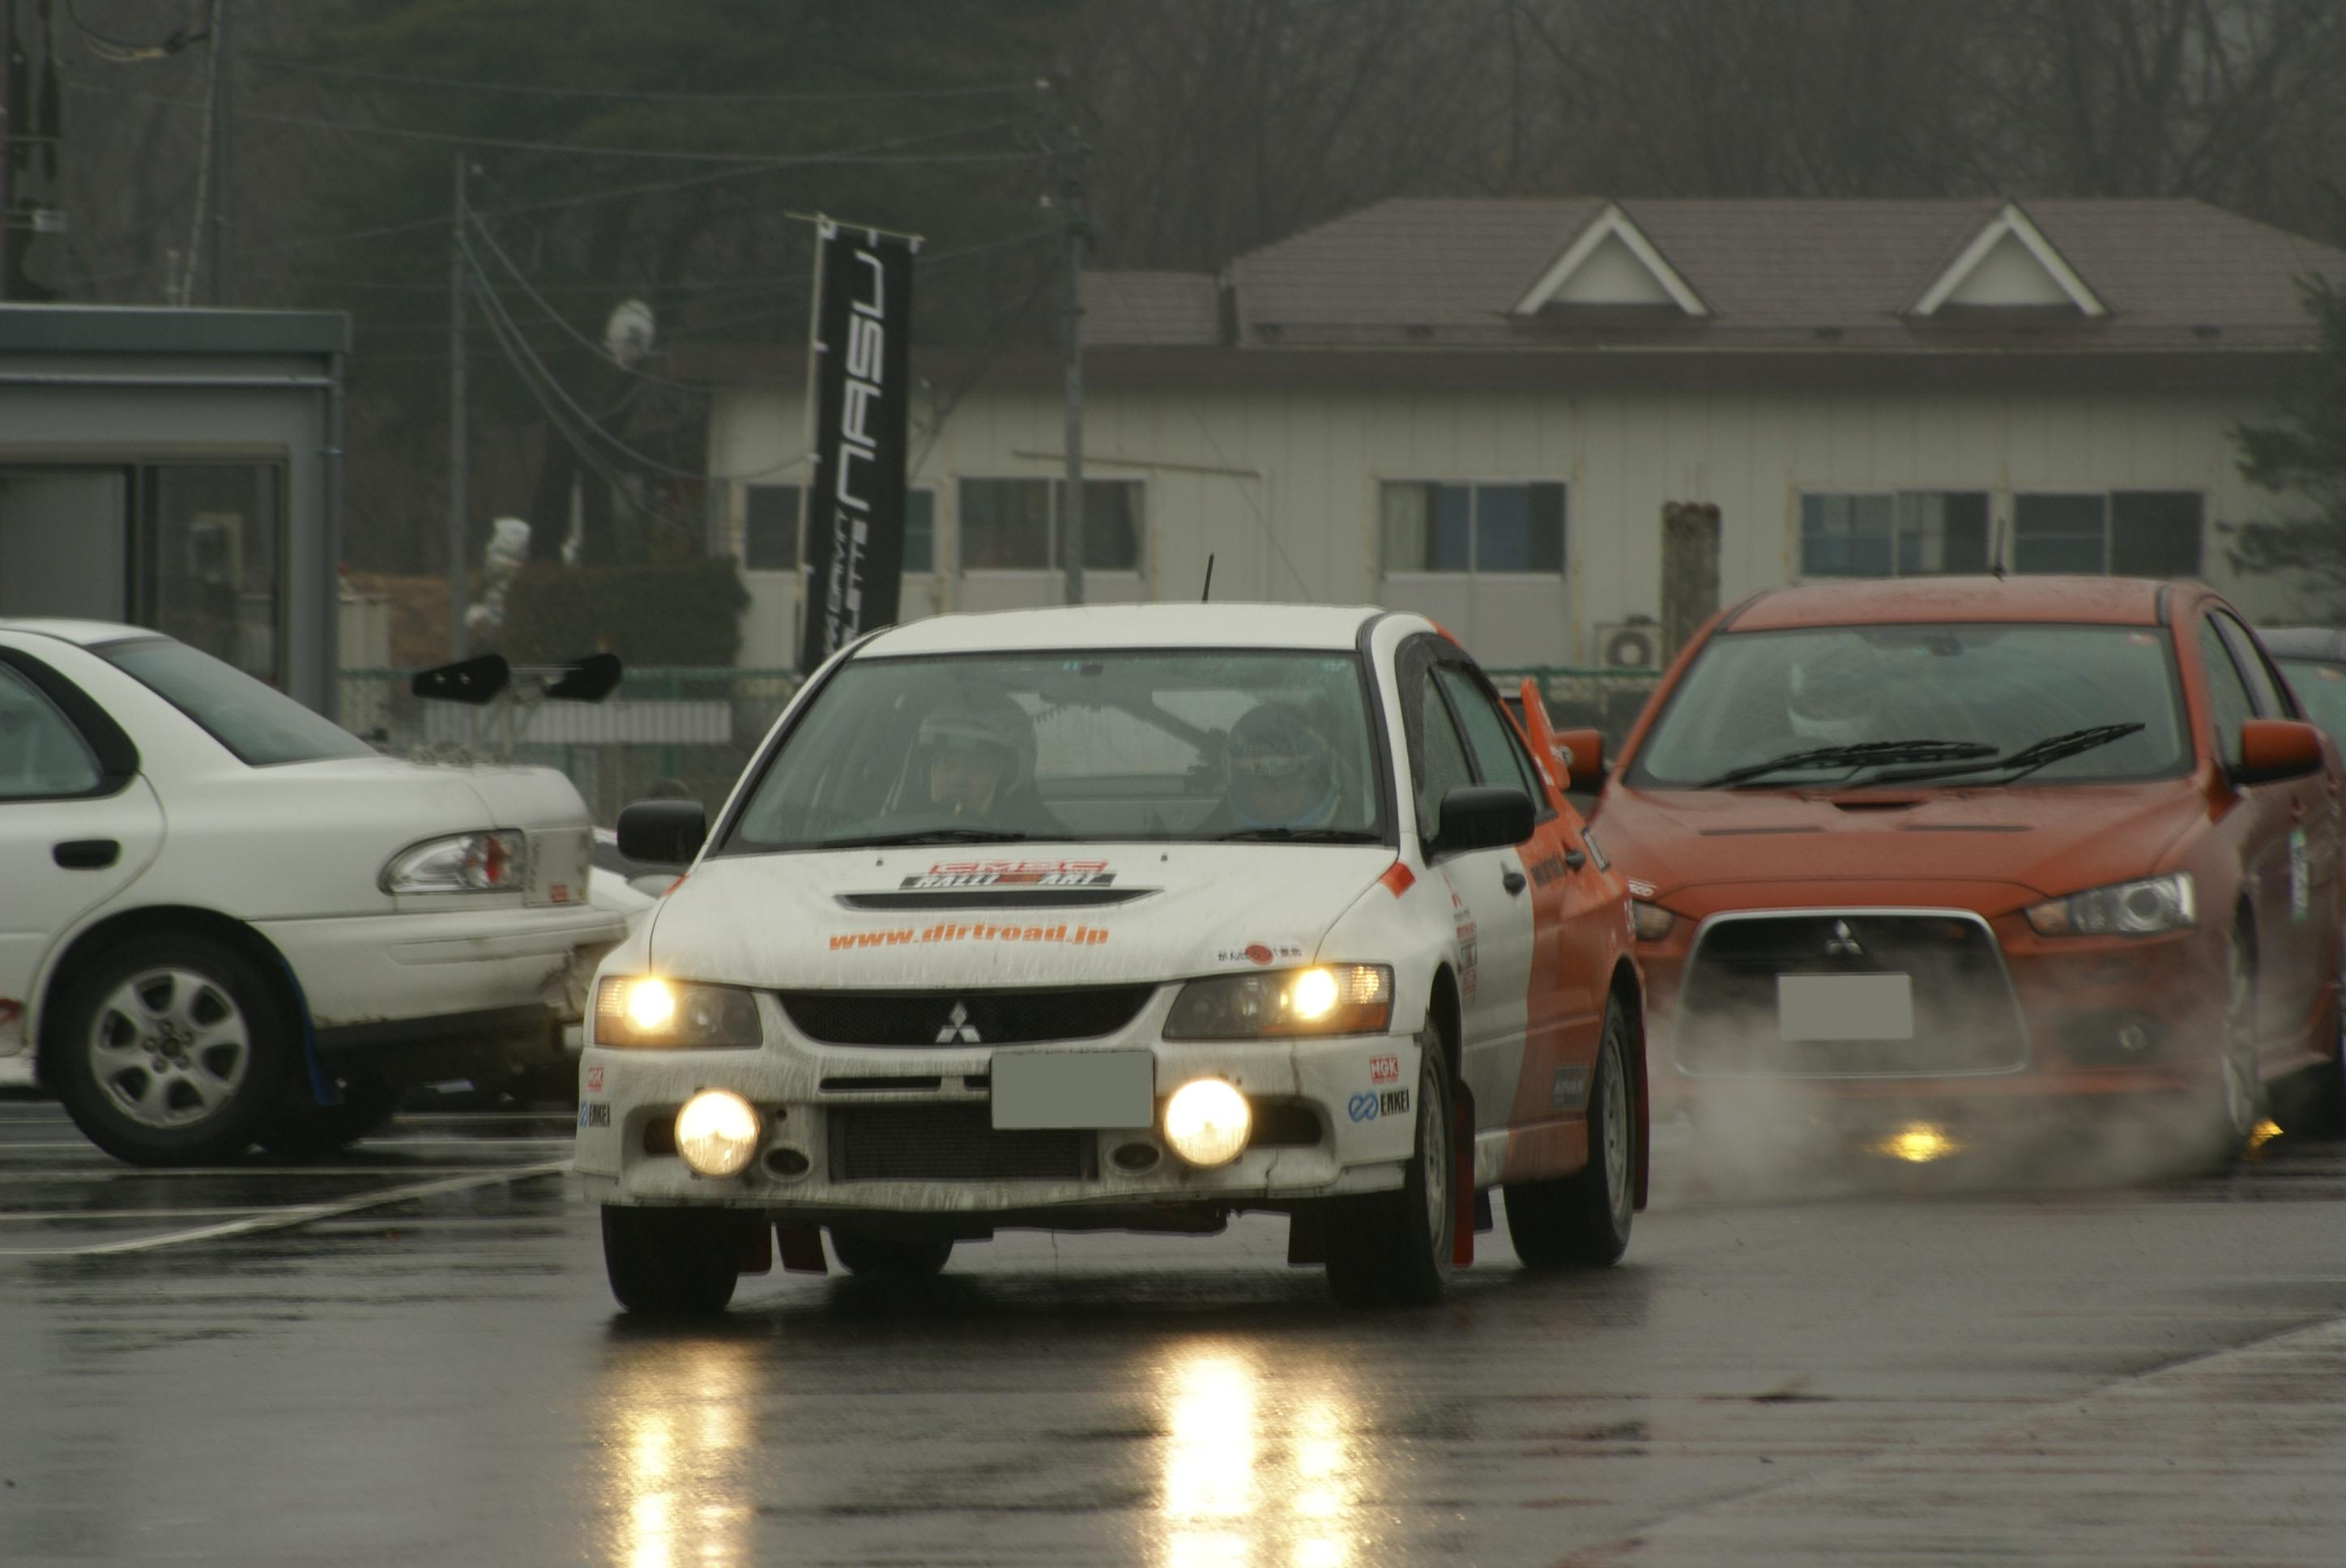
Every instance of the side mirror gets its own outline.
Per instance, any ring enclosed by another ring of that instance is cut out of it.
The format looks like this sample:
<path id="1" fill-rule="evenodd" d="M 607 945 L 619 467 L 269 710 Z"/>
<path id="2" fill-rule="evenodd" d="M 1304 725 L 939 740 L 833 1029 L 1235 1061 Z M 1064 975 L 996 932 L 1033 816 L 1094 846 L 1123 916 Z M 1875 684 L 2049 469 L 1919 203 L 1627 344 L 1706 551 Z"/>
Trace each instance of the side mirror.
<path id="1" fill-rule="evenodd" d="M 1530 839 L 1535 828 L 1535 808 L 1529 797 L 1520 789 L 1485 786 L 1470 786 L 1451 789 L 1441 801 L 1436 849 L 1447 852 L 1513 846 Z"/>
<path id="2" fill-rule="evenodd" d="M 1600 789 L 1606 775 L 1604 744 L 1601 733 L 1592 728 L 1557 732 L 1555 744 L 1566 755 L 1567 789 L 1573 792 L 1594 793 Z"/>
<path id="3" fill-rule="evenodd" d="M 2242 725 L 2239 765 L 2231 770 L 2235 784 L 2251 785 L 2298 778 L 2319 771 L 2324 763 L 2320 731 L 2311 724 L 2290 720 L 2249 718 Z"/>
<path id="4" fill-rule="evenodd" d="M 706 809 L 698 800 L 659 799 L 631 803 L 621 810 L 616 825 L 618 852 L 628 860 L 657 864 L 685 864 L 696 858 L 707 838 Z"/>

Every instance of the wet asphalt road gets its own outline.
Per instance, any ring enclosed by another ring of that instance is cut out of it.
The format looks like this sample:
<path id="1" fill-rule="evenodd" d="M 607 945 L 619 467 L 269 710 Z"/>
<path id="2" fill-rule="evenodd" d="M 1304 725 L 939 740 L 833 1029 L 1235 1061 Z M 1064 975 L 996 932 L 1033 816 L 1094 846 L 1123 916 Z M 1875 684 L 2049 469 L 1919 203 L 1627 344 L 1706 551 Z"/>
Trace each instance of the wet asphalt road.
<path id="1" fill-rule="evenodd" d="M 699 1331 L 633 1326 L 607 1300 L 593 1217 L 564 1176 L 566 1115 L 413 1117 L 329 1166 L 142 1174 L 97 1156 L 48 1104 L 0 1100 L 0 1563 L 576 1563 L 693 1568 L 769 1563 L 1250 1564 L 2035 1561 L 2337 1563 L 2346 1546 L 2346 1149 L 2283 1138 L 2229 1175 L 2139 1188 L 1980 1190 L 1885 1162 L 1826 1192 L 1694 1187 L 1683 1133 L 1658 1141 L 1663 1187 L 1619 1269 L 1557 1278 L 1519 1273 L 1500 1229 L 1445 1308 L 1424 1313 L 1341 1314 L 1313 1272 L 1285 1268 L 1281 1222 L 1246 1220 L 1219 1239 L 1016 1236 L 961 1250 L 945 1279 L 920 1292 L 782 1273 L 747 1280 L 728 1319 Z"/>

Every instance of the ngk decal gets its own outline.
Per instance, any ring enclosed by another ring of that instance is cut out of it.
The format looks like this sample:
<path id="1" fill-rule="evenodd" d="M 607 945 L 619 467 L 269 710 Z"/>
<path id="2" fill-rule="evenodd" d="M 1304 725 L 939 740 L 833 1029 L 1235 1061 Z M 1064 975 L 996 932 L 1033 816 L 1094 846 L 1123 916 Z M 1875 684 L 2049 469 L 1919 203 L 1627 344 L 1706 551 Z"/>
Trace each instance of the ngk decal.
<path id="1" fill-rule="evenodd" d="M 1000 886 L 1088 887 L 1107 886 L 1115 881 L 1115 874 L 1105 860 L 993 860 L 937 862 L 922 874 L 903 878 L 901 890 L 935 890 Z"/>

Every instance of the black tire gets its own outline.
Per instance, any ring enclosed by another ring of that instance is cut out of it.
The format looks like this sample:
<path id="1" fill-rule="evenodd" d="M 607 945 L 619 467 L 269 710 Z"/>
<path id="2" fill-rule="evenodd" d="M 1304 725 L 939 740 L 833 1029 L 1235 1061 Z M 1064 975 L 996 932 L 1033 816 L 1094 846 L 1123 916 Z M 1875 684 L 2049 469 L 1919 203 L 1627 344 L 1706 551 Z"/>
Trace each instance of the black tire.
<path id="1" fill-rule="evenodd" d="M 1617 1000 L 1608 1004 L 1588 1102 L 1588 1159 L 1582 1170 L 1570 1176 L 1508 1186 L 1504 1194 L 1510 1235 L 1518 1257 L 1527 1268 L 1599 1268 L 1616 1264 L 1627 1248 L 1634 1216 L 1637 1156 L 1634 1086 L 1628 1069 L 1629 1027 Z"/>
<path id="2" fill-rule="evenodd" d="M 2226 1166 L 2245 1154 L 2257 1126 L 2265 1115 L 2266 1097 L 2260 1077 L 2255 1013 L 2256 974 L 2253 942 L 2245 926 L 2236 931 L 2229 953 L 2222 1023 L 2204 1118 L 2216 1163 Z"/>
<path id="3" fill-rule="evenodd" d="M 600 1213 L 607 1275 L 614 1297 L 627 1310 L 649 1316 L 701 1317 L 721 1313 L 729 1303 L 739 1282 L 743 1218 L 725 1210 L 670 1207 L 637 1207 L 604 1205 Z"/>
<path id="4" fill-rule="evenodd" d="M 399 1095 L 378 1078 L 370 1076 L 352 1079 L 342 1085 L 342 1102 L 333 1105 L 317 1105 L 303 1090 L 257 1132 L 256 1142 L 270 1153 L 291 1158 L 313 1157 L 344 1150 L 387 1125 L 398 1108 Z"/>
<path id="5" fill-rule="evenodd" d="M 2346 1138 L 2346 975 L 2341 975 L 2341 983 L 2333 1009 L 2333 1023 L 2328 1061 L 2305 1077 L 2306 1130 L 2314 1136 L 2333 1140 Z"/>
<path id="6" fill-rule="evenodd" d="M 62 990 L 45 1032 L 45 1074 L 77 1126 L 101 1149 L 128 1163 L 148 1166 L 219 1163 L 242 1155 L 285 1105 L 297 1063 L 299 1030 L 280 991 L 241 952 L 196 933 L 157 932 L 133 938 L 73 975 Z"/>
<path id="7" fill-rule="evenodd" d="M 832 1227 L 830 1232 L 831 1247 L 840 1265 L 854 1275 L 894 1281 L 917 1281 L 933 1278 L 944 1269 L 956 1245 L 952 1237 L 913 1237 L 879 1235 L 850 1227 Z"/>
<path id="8" fill-rule="evenodd" d="M 1352 1306 L 1431 1305 L 1442 1298 L 1451 1276 L 1455 1222 L 1455 1140 L 1447 1064 L 1437 1038 L 1430 1034 L 1422 1054 L 1417 1092 L 1415 1144 L 1401 1189 L 1338 1202 L 1329 1217 L 1326 1266 L 1330 1288 L 1338 1300 Z"/>

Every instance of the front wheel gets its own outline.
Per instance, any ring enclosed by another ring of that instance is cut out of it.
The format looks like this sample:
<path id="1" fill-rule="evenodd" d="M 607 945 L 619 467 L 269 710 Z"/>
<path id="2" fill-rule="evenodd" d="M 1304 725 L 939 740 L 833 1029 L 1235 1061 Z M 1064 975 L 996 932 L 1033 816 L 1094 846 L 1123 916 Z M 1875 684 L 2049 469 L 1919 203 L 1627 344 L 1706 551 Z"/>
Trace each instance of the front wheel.
<path id="1" fill-rule="evenodd" d="M 1455 1225 L 1455 1138 L 1447 1068 L 1438 1040 L 1431 1039 L 1422 1052 L 1417 1092 L 1415 1146 L 1401 1189 L 1342 1201 L 1330 1217 L 1326 1264 L 1329 1285 L 1338 1299 L 1349 1305 L 1429 1305 L 1441 1299 L 1450 1278 Z"/>
<path id="2" fill-rule="evenodd" d="M 161 932 L 134 938 L 74 977 L 62 991 L 54 1023 L 49 1066 L 60 1099 L 75 1123 L 98 1147 L 130 1164 L 150 1166 L 217 1163 L 244 1153 L 285 1103 L 297 1050 L 295 1019 L 258 967 L 230 946 L 196 934 Z"/>
<path id="3" fill-rule="evenodd" d="M 726 1210 L 604 1206 L 600 1215 L 607 1275 L 615 1298 L 629 1311 L 653 1316 L 712 1316 L 728 1307 L 739 1281 L 742 1220 Z"/>
<path id="4" fill-rule="evenodd" d="M 1635 1206 L 1636 1133 L 1628 1068 L 1629 1028 L 1617 1001 L 1609 1003 L 1587 1110 L 1587 1164 L 1572 1176 L 1508 1186 L 1504 1192 L 1509 1231 L 1519 1259 L 1530 1269 L 1609 1266 L 1623 1257 L 1628 1244 Z"/>
<path id="5" fill-rule="evenodd" d="M 832 1249 L 842 1266 L 854 1275 L 903 1282 L 932 1278 L 945 1268 L 955 1245 L 951 1237 L 931 1238 L 891 1237 L 849 1227 L 832 1227 L 830 1233 Z"/>
<path id="6" fill-rule="evenodd" d="M 2251 945 L 2245 931 L 2236 932 L 2229 951 L 2221 1038 L 2215 1065 L 2216 1081 L 2210 1087 L 2208 1120 L 2219 1161 L 2228 1163 L 2244 1153 L 2264 1113 L 2255 1014 L 2256 977 Z"/>

